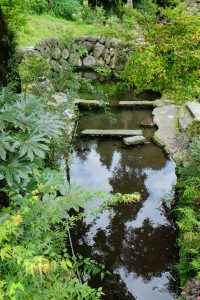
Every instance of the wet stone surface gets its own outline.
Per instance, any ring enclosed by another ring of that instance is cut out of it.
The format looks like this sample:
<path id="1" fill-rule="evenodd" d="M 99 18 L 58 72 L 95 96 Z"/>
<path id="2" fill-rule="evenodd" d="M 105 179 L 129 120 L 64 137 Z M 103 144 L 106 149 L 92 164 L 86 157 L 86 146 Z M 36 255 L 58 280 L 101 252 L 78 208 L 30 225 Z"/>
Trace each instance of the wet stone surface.
<path id="1" fill-rule="evenodd" d="M 119 192 L 126 193 L 139 192 L 142 196 L 141 202 L 134 204 L 121 204 L 105 210 L 95 217 L 88 213 L 82 222 L 73 233 L 73 240 L 75 252 L 86 257 L 91 257 L 101 263 L 111 272 L 111 276 L 107 276 L 102 283 L 98 277 L 93 279 L 90 283 L 93 287 L 102 286 L 106 296 L 102 299 L 111 300 L 127 300 L 131 299 L 144 300 L 171 300 L 176 298 L 176 283 L 169 266 L 176 260 L 177 249 L 175 245 L 176 235 L 176 229 L 170 215 L 168 205 L 162 205 L 162 198 L 173 197 L 172 185 L 176 181 L 175 168 L 175 163 L 164 156 L 163 151 L 152 143 L 151 139 L 155 130 L 149 128 L 142 130 L 148 143 L 142 146 L 128 147 L 124 145 L 122 139 L 112 138 L 88 138 L 78 137 L 75 147 L 73 161 L 70 170 L 71 181 L 90 189 L 107 191 L 112 194 Z M 146 118 L 152 118 L 151 111 L 130 110 L 116 111 L 114 115 L 116 120 L 112 122 L 101 112 L 90 113 L 86 112 L 82 115 L 79 125 L 79 131 L 89 128 L 98 129 L 139 129 L 142 121 Z M 88 208 L 95 208 L 101 203 L 103 199 L 95 199 Z"/>

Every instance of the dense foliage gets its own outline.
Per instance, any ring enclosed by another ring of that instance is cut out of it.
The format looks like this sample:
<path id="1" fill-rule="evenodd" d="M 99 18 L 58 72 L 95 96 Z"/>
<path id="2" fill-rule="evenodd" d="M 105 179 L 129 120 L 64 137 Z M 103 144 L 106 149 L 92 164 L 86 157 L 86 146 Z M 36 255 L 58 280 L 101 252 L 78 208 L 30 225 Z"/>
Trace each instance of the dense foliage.
<path id="1" fill-rule="evenodd" d="M 69 230 L 82 215 L 74 217 L 70 212 L 73 209 L 78 212 L 79 208 L 84 206 L 87 201 L 91 198 L 91 194 L 71 186 L 66 183 L 64 173 L 59 172 L 46 169 L 41 172 L 35 168 L 32 178 L 32 182 L 26 190 L 26 194 L 23 198 L 15 192 L 11 197 L 12 201 L 11 206 L 1 211 L 0 218 L 0 272 L 1 276 L 0 287 L 0 298 L 3 299 L 92 299 L 100 299 L 101 294 L 101 289 L 96 291 L 88 286 L 86 282 L 82 281 L 80 278 L 84 277 L 85 273 L 98 273 L 101 269 L 93 262 L 88 259 L 82 260 L 73 256 L 73 252 L 67 247 L 69 235 Z"/>
<path id="2" fill-rule="evenodd" d="M 0 295 L 2 299 L 45 299 L 78 299 L 99 299 L 102 293 L 101 288 L 97 291 L 91 288 L 81 279 L 87 274 L 96 274 L 102 269 L 89 259 L 80 259 L 74 256 L 73 250 L 68 247 L 69 230 L 82 215 L 77 214 L 80 208 L 84 207 L 86 202 L 92 198 L 92 194 L 78 189 L 67 183 L 65 171 L 66 167 L 64 155 L 59 165 L 63 166 L 60 171 L 45 168 L 45 158 L 50 150 L 52 141 L 54 141 L 54 150 L 65 127 L 62 119 L 52 111 L 51 107 L 38 97 L 24 94 L 16 95 L 3 89 L 0 99 L 1 104 L 0 117 L 0 131 L 0 189 L 1 197 L 0 230 L 0 272 L 1 276 L 0 289 Z M 8 202 L 1 202 L 6 193 Z M 75 217 L 72 211 L 77 212 Z"/>
<path id="3" fill-rule="evenodd" d="M 140 25 L 145 38 L 144 43 L 135 46 L 126 69 L 125 70 L 122 77 L 131 85 L 135 85 L 138 92 L 146 89 L 150 89 L 161 92 L 165 95 L 173 98 L 177 101 L 182 102 L 194 99 L 198 97 L 200 90 L 199 70 L 200 58 L 199 46 L 200 30 L 200 21 L 198 17 L 191 16 L 187 14 L 184 8 L 184 4 L 173 9 L 169 8 L 161 10 L 158 18 L 156 18 L 155 14 L 148 17 L 146 14 L 141 15 L 136 10 L 134 14 L 137 21 Z"/>
<path id="4" fill-rule="evenodd" d="M 177 212 L 179 231 L 179 241 L 180 253 L 179 251 L 180 259 L 177 268 L 179 273 L 182 287 L 187 283 L 186 287 L 182 294 L 185 299 L 198 299 L 194 297 L 200 296 L 200 242 L 200 213 L 199 215 L 200 208 L 200 165 L 199 161 L 200 157 L 200 139 L 199 138 L 194 138 L 188 150 L 183 158 L 185 163 L 178 168 L 179 179 L 176 186 L 178 190 L 178 195 L 179 199 Z"/>
<path id="5" fill-rule="evenodd" d="M 29 1 L 25 0 L 25 4 L 28 10 L 32 13 L 37 14 L 48 13 L 55 14 L 56 16 L 65 18 L 69 20 L 72 20 L 76 18 L 76 14 L 80 11 L 81 7 L 80 0 L 55 0 L 51 1 L 45 0 L 33 0 Z"/>
<path id="6" fill-rule="evenodd" d="M 62 130 L 64 127 L 64 123 L 59 119 L 60 118 L 45 107 L 45 105 L 41 99 L 28 95 L 23 94 L 17 95 L 13 95 L 9 93 L 3 92 L 0 99 L 1 106 L 0 113 L 0 160 L 1 164 L 0 169 L 0 181 L 1 185 L 7 185 L 14 187 L 18 187 L 22 188 L 24 184 L 27 184 L 29 179 L 29 174 L 31 174 L 35 166 L 39 163 L 39 159 L 44 159 L 47 151 L 49 151 L 49 144 L 53 138 L 57 138 L 62 134 Z"/>
<path id="7" fill-rule="evenodd" d="M 20 86 L 17 71 L 17 66 L 16 61 L 14 58 L 15 49 L 16 45 L 16 38 L 19 34 L 20 30 L 25 24 L 25 18 L 23 14 L 23 1 L 19 0 L 13 0 L 9 1 L 5 0 L 0 0 L 0 42 L 1 46 L 0 57 L 1 64 L 0 69 L 1 76 L 0 81 L 0 86 L 16 82 L 16 85 L 19 90 Z"/>

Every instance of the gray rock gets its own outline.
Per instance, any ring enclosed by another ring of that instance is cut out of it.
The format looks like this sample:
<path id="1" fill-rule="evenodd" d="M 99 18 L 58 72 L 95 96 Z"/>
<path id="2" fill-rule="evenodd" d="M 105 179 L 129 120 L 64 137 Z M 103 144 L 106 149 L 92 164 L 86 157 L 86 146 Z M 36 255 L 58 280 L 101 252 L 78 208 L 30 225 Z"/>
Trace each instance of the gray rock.
<path id="1" fill-rule="evenodd" d="M 100 67 L 104 67 L 105 66 L 105 62 L 102 57 L 97 61 L 97 65 Z"/>
<path id="2" fill-rule="evenodd" d="M 82 37 L 77 37 L 73 39 L 75 42 L 82 42 L 86 41 L 87 37 L 85 36 L 80 36 Z"/>
<path id="3" fill-rule="evenodd" d="M 196 121 L 200 122 L 200 103 L 194 102 L 189 102 L 187 105 L 187 106 L 189 110 L 192 114 Z"/>
<path id="4" fill-rule="evenodd" d="M 93 72 L 84 72 L 83 75 L 84 78 L 92 80 L 95 80 L 99 78 L 99 75 L 97 73 Z"/>
<path id="5" fill-rule="evenodd" d="M 109 41 L 111 46 L 114 47 L 115 47 L 121 43 L 121 40 L 116 38 L 111 38 L 110 41 Z"/>
<path id="6" fill-rule="evenodd" d="M 106 56 L 106 60 L 105 60 L 107 65 L 109 65 L 111 61 L 111 56 L 109 54 Z"/>
<path id="7" fill-rule="evenodd" d="M 94 49 L 93 53 L 94 57 L 98 59 L 99 57 L 100 59 L 100 57 L 103 53 L 105 46 L 99 43 L 96 43 L 94 47 Z"/>
<path id="8" fill-rule="evenodd" d="M 92 51 L 94 47 L 94 43 L 88 41 L 84 41 L 82 45 L 83 47 L 83 48 L 87 49 L 88 52 L 91 52 Z"/>
<path id="9" fill-rule="evenodd" d="M 138 145 L 143 144 L 147 141 L 146 140 L 144 136 L 135 136 L 131 137 L 123 138 L 124 143 L 127 145 Z"/>
<path id="10" fill-rule="evenodd" d="M 62 52 L 62 58 L 66 60 L 68 59 L 70 54 L 68 49 L 64 49 Z"/>
<path id="11" fill-rule="evenodd" d="M 52 50 L 52 55 L 53 59 L 58 60 L 61 58 L 62 53 L 60 49 L 61 48 L 55 47 L 53 51 Z"/>
<path id="12" fill-rule="evenodd" d="M 90 68 L 95 67 L 97 62 L 96 63 L 96 59 L 92 56 L 88 56 L 84 58 L 83 61 L 83 66 L 86 67 Z"/>
<path id="13" fill-rule="evenodd" d="M 187 144 L 188 142 L 187 137 L 182 133 L 177 132 L 176 125 L 177 116 L 178 112 L 178 108 L 174 105 L 169 105 L 165 106 L 157 107 L 153 110 L 153 116 L 154 116 L 153 120 L 155 125 L 157 125 L 158 129 L 154 134 L 154 139 L 157 143 L 158 145 L 163 146 L 165 151 L 169 154 L 176 160 L 178 157 L 179 152 L 182 151 Z"/>
<path id="14" fill-rule="evenodd" d="M 109 49 L 109 48 L 113 47 L 112 46 L 110 42 L 110 40 L 107 39 L 105 45 L 105 47 Z"/>
<path id="15" fill-rule="evenodd" d="M 179 127 L 182 132 L 184 132 L 187 128 L 188 126 L 192 124 L 193 120 L 191 113 L 187 110 L 189 109 L 183 108 L 180 113 L 179 122 Z"/>
<path id="16" fill-rule="evenodd" d="M 75 53 L 72 53 L 69 58 L 69 60 L 70 64 L 71 64 L 76 67 L 82 67 L 82 61 L 80 57 Z"/>
<path id="17" fill-rule="evenodd" d="M 106 42 L 106 38 L 102 37 L 99 39 L 99 43 L 101 44 L 105 44 Z"/>
<path id="18" fill-rule="evenodd" d="M 60 61 L 60 63 L 64 70 L 65 68 L 65 70 L 68 69 L 69 69 L 70 65 L 65 59 L 61 58 Z"/>
<path id="19" fill-rule="evenodd" d="M 51 58 L 51 49 L 48 47 L 47 46 L 43 52 L 43 56 L 46 58 Z"/>
<path id="20" fill-rule="evenodd" d="M 112 58 L 115 54 L 116 52 L 116 50 L 114 48 L 110 48 L 110 54 Z"/>
<path id="21" fill-rule="evenodd" d="M 86 37 L 86 39 L 87 41 L 95 43 L 99 41 L 100 38 L 99 37 L 91 36 L 90 37 Z"/>
<path id="22" fill-rule="evenodd" d="M 116 65 L 116 56 L 115 56 L 111 58 L 110 65 L 111 69 L 115 69 Z"/>
<path id="23" fill-rule="evenodd" d="M 59 72 L 62 68 L 62 67 L 58 62 L 54 60 L 50 60 L 50 65 L 53 71 Z"/>

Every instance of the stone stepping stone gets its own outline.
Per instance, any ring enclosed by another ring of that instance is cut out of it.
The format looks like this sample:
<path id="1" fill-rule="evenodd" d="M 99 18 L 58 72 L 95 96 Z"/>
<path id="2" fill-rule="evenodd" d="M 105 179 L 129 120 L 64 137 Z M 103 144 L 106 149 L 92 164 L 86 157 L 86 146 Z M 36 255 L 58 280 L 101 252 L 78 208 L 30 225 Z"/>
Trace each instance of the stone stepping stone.
<path id="1" fill-rule="evenodd" d="M 135 130 L 117 129 L 100 130 L 96 129 L 86 129 L 81 132 L 82 135 L 99 136 L 120 136 L 118 137 L 125 136 L 142 136 L 142 130 Z"/>
<path id="2" fill-rule="evenodd" d="M 123 138 L 124 143 L 129 146 L 129 145 L 133 145 L 134 146 L 143 144 L 147 141 L 146 140 L 144 136 L 131 136 L 133 137 L 129 137 Z"/>

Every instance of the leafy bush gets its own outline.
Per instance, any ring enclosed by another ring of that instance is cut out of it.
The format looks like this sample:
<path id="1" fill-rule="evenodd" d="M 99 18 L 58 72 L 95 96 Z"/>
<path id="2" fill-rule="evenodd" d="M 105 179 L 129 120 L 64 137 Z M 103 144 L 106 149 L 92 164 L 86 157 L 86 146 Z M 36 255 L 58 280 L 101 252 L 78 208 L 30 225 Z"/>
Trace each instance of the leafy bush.
<path id="1" fill-rule="evenodd" d="M 38 159 L 44 159 L 46 154 L 49 150 L 49 143 L 55 138 L 57 138 L 61 135 L 64 124 L 59 118 L 59 117 L 50 111 L 42 100 L 34 96 L 22 94 L 20 95 L 14 95 L 3 92 L 0 96 L 1 109 L 0 110 L 0 186 L 8 184 L 11 188 L 15 186 L 22 188 L 29 180 L 29 175 L 33 173 L 33 168 L 39 163 Z"/>
<path id="2" fill-rule="evenodd" d="M 183 288 L 188 280 L 194 280 L 192 279 L 200 280 L 200 261 L 199 257 L 200 253 L 200 230 L 199 232 L 200 224 L 200 216 L 199 214 L 200 204 L 200 138 L 199 137 L 194 139 L 185 155 L 184 161 L 184 165 L 178 168 L 179 179 L 176 185 L 178 191 L 179 199 L 177 211 L 178 224 L 179 228 L 179 237 L 178 241 L 180 250 L 179 251 L 179 262 L 177 266 L 181 282 L 181 287 Z M 194 296 L 196 296 L 196 289 L 194 289 L 195 292 L 192 299 L 196 299 Z M 188 287 L 192 285 L 192 283 L 188 283 Z M 188 291 L 188 295 L 191 293 Z M 187 292 L 188 290 L 186 286 Z"/>
<path id="3" fill-rule="evenodd" d="M 156 22 L 156 16 L 152 16 L 148 17 L 135 11 L 135 17 L 142 29 L 145 39 L 145 43 L 137 45 L 132 53 L 128 64 L 122 76 L 131 85 L 135 85 L 138 92 L 149 89 L 161 92 L 165 95 L 173 98 L 178 102 L 192 100 L 198 97 L 200 90 L 199 67 L 200 61 L 198 42 L 200 37 L 200 22 L 199 18 L 187 14 L 184 8 L 184 3 L 173 9 L 168 8 L 161 10 L 162 20 Z"/>
<path id="4" fill-rule="evenodd" d="M 66 248 L 71 228 L 82 215 L 73 216 L 69 213 L 72 208 L 78 213 L 79 209 L 84 207 L 85 203 L 91 199 L 92 194 L 84 191 L 66 183 L 64 178 L 64 174 L 48 169 L 41 172 L 35 169 L 31 187 L 35 190 L 27 189 L 26 194 L 23 198 L 14 191 L 12 194 L 13 202 L 12 207 L 3 209 L 0 215 L 0 272 L 1 276 L 0 287 L 0 298 L 21 300 L 30 299 L 36 300 L 49 299 L 100 299 L 102 294 L 101 287 L 97 290 L 90 288 L 87 283 L 81 281 L 80 276 L 83 277 L 86 272 L 90 275 L 100 272 L 100 267 L 88 258 L 83 261 L 71 255 L 71 249 Z"/>
<path id="5" fill-rule="evenodd" d="M 88 6 L 84 6 L 80 12 L 80 14 L 79 19 L 85 23 L 88 24 L 98 23 L 99 24 L 104 24 L 104 23 L 106 20 L 105 12 L 103 8 L 101 7 L 96 6 L 95 8 L 92 8 Z"/>
<path id="6" fill-rule="evenodd" d="M 48 0 L 24 0 L 26 1 L 25 3 L 26 7 L 31 13 L 36 14 L 41 14 L 46 12 L 49 11 L 50 7 L 49 2 L 48 4 Z"/>
<path id="7" fill-rule="evenodd" d="M 79 0 L 54 0 L 53 2 L 52 9 L 56 16 L 65 18 L 69 20 L 73 20 L 76 18 L 76 14 L 80 11 L 81 7 L 80 2 Z"/>

